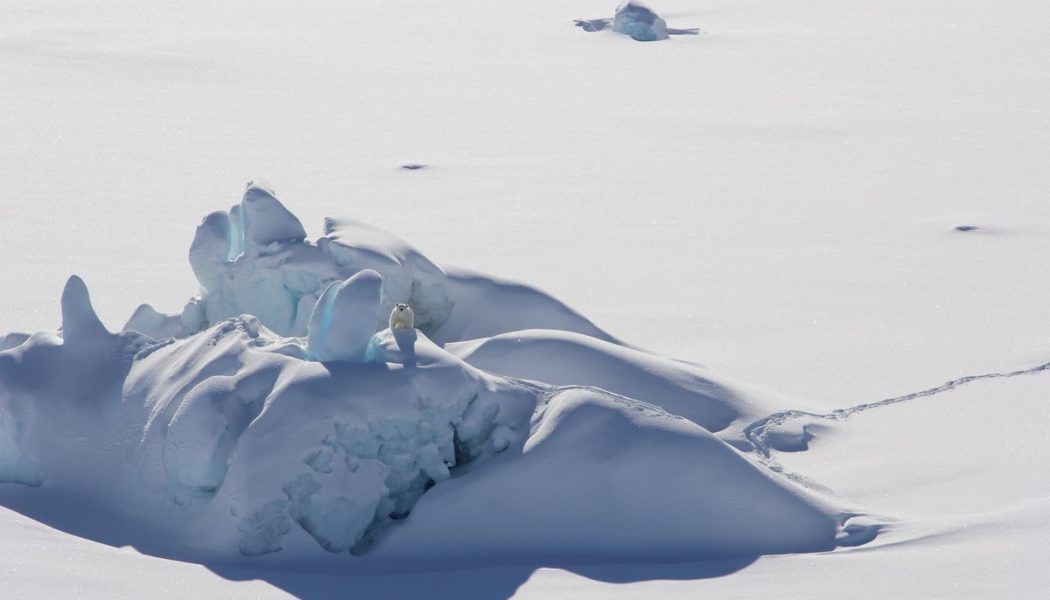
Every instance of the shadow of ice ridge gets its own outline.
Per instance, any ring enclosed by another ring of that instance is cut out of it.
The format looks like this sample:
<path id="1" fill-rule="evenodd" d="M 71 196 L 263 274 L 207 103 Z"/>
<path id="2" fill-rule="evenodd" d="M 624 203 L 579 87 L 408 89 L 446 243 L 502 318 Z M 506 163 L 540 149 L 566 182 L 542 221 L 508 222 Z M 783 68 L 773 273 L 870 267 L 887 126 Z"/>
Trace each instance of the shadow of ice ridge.
<path id="1" fill-rule="evenodd" d="M 407 570 L 403 572 L 360 575 L 273 570 L 258 570 L 226 564 L 204 563 L 205 567 L 223 578 L 234 581 L 262 580 L 303 600 L 321 600 L 350 598 L 396 600 L 417 600 L 421 598 L 455 598 L 459 600 L 502 600 L 512 598 L 521 586 L 540 568 L 563 569 L 595 581 L 617 584 L 664 580 L 689 581 L 718 578 L 730 575 L 753 564 L 758 556 L 699 562 L 592 565 L 534 564 L 431 571 Z"/>

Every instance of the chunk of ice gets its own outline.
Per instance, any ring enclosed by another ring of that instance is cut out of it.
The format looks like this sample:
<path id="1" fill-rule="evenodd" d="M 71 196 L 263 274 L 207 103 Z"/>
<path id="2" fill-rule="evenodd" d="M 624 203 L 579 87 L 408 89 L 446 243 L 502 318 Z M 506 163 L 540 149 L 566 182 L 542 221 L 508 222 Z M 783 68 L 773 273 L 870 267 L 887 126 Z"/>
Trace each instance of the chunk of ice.
<path id="1" fill-rule="evenodd" d="M 243 221 L 243 228 L 246 245 L 263 246 L 276 242 L 302 242 L 306 237 L 306 232 L 298 218 L 287 209 L 275 196 L 274 191 L 263 183 L 250 182 L 241 203 L 240 215 Z"/>
<path id="2" fill-rule="evenodd" d="M 212 291 L 218 288 L 221 281 L 221 277 L 229 260 L 231 252 L 231 220 L 229 215 L 221 210 L 208 214 L 197 228 L 189 253 L 189 259 L 193 272 L 201 286 L 207 291 Z"/>
<path id="3" fill-rule="evenodd" d="M 96 340 L 108 338 L 110 334 L 105 328 L 99 319 L 92 306 L 86 285 L 80 277 L 72 274 L 67 281 L 61 298 L 62 330 L 63 338 L 66 344 L 89 343 Z"/>
<path id="4" fill-rule="evenodd" d="M 666 21 L 645 5 L 635 0 L 630 0 L 618 8 L 613 21 L 613 31 L 622 34 L 627 35 L 638 41 L 653 41 L 669 39 Z"/>
<path id="5" fill-rule="evenodd" d="M 348 361 L 361 362 L 365 360 L 368 345 L 376 331 L 380 312 L 383 278 L 375 271 L 367 268 L 344 281 L 334 283 L 328 287 L 316 304 L 309 320 L 308 348 L 310 355 L 319 361 Z"/>

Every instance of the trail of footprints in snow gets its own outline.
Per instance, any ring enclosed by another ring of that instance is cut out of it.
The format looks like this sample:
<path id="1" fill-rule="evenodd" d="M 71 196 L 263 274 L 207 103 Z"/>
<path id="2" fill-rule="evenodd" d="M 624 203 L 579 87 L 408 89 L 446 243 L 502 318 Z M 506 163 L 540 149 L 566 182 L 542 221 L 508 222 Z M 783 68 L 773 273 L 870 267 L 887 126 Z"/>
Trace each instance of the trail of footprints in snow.
<path id="1" fill-rule="evenodd" d="M 768 437 L 771 431 L 790 420 L 800 418 L 831 420 L 843 420 L 857 413 L 939 394 L 978 380 L 1004 378 L 1033 374 L 1044 371 L 1050 370 L 1050 361 L 1032 368 L 1008 372 L 982 374 L 962 377 L 932 388 L 904 395 L 836 410 L 828 413 L 820 414 L 797 410 L 782 411 L 755 421 L 743 429 L 745 439 L 756 452 L 767 468 L 803 485 L 812 485 L 801 476 L 785 471 L 772 454 Z"/>

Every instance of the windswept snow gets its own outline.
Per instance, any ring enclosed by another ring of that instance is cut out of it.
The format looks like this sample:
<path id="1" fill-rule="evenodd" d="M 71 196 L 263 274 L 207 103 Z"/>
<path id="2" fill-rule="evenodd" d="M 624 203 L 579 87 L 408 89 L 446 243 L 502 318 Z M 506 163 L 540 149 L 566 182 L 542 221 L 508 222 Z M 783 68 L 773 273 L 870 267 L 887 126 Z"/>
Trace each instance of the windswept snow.
<path id="1" fill-rule="evenodd" d="M 600 388 L 628 397 L 644 399 L 663 408 L 672 414 L 684 416 L 712 433 L 727 429 L 733 422 L 759 414 L 763 402 L 744 386 L 728 382 L 703 367 L 666 359 L 638 350 L 570 332 L 546 330 L 528 330 L 503 334 L 480 340 L 449 344 L 447 349 L 472 365 L 491 372 L 558 385 L 573 385 Z"/>

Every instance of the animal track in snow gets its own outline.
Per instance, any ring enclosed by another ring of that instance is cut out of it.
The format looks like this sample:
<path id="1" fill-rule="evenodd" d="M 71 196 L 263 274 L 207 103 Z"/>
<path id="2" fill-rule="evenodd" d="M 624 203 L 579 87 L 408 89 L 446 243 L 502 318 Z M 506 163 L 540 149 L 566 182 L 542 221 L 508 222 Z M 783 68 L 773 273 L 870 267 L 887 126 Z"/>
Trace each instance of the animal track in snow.
<path id="1" fill-rule="evenodd" d="M 788 410 L 772 414 L 753 422 L 744 429 L 745 440 L 756 452 L 763 463 L 771 470 L 800 483 L 807 484 L 801 476 L 785 472 L 782 467 L 772 455 L 772 450 L 793 452 L 806 450 L 808 442 L 813 436 L 814 424 L 810 423 L 803 426 L 798 434 L 782 431 L 781 426 L 791 420 L 803 418 L 830 421 L 842 420 L 860 412 L 910 401 L 939 394 L 978 380 L 1014 377 L 1050 370 L 1050 361 L 1032 368 L 1013 371 L 966 376 L 950 381 L 938 386 L 917 392 L 836 410 L 821 414 L 797 410 Z"/>

